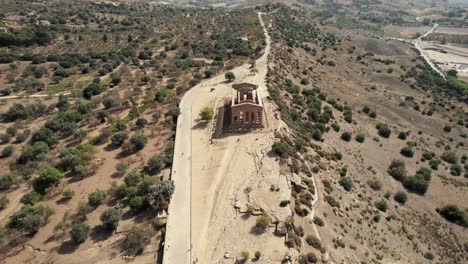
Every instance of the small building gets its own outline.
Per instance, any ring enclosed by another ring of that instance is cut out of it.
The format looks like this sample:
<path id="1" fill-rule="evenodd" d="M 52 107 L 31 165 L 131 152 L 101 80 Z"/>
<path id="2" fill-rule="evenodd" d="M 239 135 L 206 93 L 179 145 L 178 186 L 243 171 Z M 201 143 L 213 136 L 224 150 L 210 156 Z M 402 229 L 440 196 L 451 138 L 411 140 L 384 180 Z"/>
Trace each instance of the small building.
<path id="1" fill-rule="evenodd" d="M 258 89 L 258 85 L 253 84 L 244 82 L 244 83 L 233 84 L 233 93 L 231 101 L 230 109 L 231 115 L 231 128 L 235 129 L 242 128 L 263 128 L 263 116 L 264 108 Z"/>

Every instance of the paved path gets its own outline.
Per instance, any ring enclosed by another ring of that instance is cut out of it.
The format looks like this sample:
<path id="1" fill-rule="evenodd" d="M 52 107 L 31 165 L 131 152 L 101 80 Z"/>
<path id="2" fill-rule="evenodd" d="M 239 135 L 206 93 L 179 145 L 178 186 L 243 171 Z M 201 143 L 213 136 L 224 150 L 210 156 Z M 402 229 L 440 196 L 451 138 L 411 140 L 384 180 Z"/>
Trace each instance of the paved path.
<path id="1" fill-rule="evenodd" d="M 427 54 L 424 49 L 422 49 L 420 45 L 422 42 L 422 38 L 424 38 L 426 37 L 434 31 L 439 25 L 436 22 L 431 29 L 421 36 L 416 39 L 412 40 L 411 42 L 420 53 L 421 55 L 432 69 L 445 79 L 445 76 L 443 72 L 432 62 L 430 58 Z"/>
<path id="2" fill-rule="evenodd" d="M 223 73 L 203 82 L 190 89 L 183 97 L 179 105 L 181 113 L 177 121 L 177 127 L 175 141 L 173 161 L 171 177 L 175 185 L 175 190 L 169 205 L 168 216 L 166 227 L 163 261 L 164 264 L 192 264 L 192 231 L 191 192 L 192 178 L 191 163 L 192 133 L 193 121 L 198 113 L 193 113 L 192 108 L 193 99 L 201 93 L 205 93 L 208 88 L 225 79 Z M 267 44 L 264 55 L 256 63 L 266 63 L 270 48 L 270 39 L 261 17 L 261 13 L 258 13 L 259 18 L 265 34 Z M 243 79 L 248 71 L 250 64 L 244 64 L 232 70 L 238 79 Z M 258 78 L 255 75 L 254 79 Z"/>

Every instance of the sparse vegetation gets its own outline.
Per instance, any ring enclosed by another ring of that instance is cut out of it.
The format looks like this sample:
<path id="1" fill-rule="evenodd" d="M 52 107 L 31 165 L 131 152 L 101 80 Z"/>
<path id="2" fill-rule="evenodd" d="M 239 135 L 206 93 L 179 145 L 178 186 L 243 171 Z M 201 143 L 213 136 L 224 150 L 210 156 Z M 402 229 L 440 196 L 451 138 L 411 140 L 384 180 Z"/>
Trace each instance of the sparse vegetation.
<path id="1" fill-rule="evenodd" d="M 212 119 L 213 119 L 214 115 L 214 110 L 212 108 L 208 107 L 205 107 L 201 109 L 199 115 L 200 119 L 204 121 L 208 121 Z"/>
<path id="2" fill-rule="evenodd" d="M 77 223 L 79 224 L 74 224 L 71 229 L 70 234 L 71 240 L 76 244 L 80 244 L 84 242 L 87 238 L 89 231 L 90 227 L 87 224 L 83 223 Z"/>

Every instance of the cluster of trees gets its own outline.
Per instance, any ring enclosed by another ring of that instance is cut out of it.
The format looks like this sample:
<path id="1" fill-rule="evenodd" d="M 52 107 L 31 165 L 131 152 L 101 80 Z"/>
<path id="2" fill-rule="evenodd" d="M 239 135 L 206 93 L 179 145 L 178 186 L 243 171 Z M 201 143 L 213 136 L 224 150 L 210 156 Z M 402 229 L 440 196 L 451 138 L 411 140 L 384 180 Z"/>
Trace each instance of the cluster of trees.
<path id="1" fill-rule="evenodd" d="M 0 33 L 0 47 L 13 46 L 22 46 L 41 45 L 45 45 L 50 43 L 55 37 L 47 27 L 43 27 L 36 26 L 32 27 L 23 28 L 17 31 L 4 32 Z"/>
<path id="2" fill-rule="evenodd" d="M 13 228 L 24 231 L 31 234 L 35 233 L 43 226 L 48 222 L 50 216 L 54 214 L 54 211 L 49 207 L 40 205 L 36 206 L 26 205 L 16 212 L 6 225 L 7 228 Z"/>
<path id="3" fill-rule="evenodd" d="M 425 194 L 429 186 L 431 178 L 432 173 L 431 169 L 423 167 L 418 170 L 414 176 L 408 176 L 404 161 L 400 160 L 393 160 L 387 172 L 394 178 L 402 183 L 405 188 L 410 191 L 421 195 Z"/>
<path id="4" fill-rule="evenodd" d="M 457 206 L 449 204 L 441 208 L 437 208 L 437 212 L 448 221 L 459 225 L 464 227 L 468 227 L 468 217 L 467 213 L 457 207 Z"/>
<path id="5" fill-rule="evenodd" d="M 111 191 L 112 195 L 118 199 L 124 201 L 124 204 L 128 204 L 133 211 L 137 212 L 150 206 L 158 210 L 163 209 L 167 207 L 174 190 L 174 185 L 172 181 L 168 181 L 166 180 L 160 181 L 150 176 L 133 171 L 130 171 L 124 178 L 124 184 L 116 186 Z"/>

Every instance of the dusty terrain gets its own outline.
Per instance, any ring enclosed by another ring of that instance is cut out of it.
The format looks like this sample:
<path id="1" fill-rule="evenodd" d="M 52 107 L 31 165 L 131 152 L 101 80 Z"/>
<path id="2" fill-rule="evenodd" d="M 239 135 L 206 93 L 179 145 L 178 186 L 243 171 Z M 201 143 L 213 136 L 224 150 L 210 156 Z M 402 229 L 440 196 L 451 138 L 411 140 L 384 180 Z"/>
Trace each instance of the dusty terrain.
<path id="1" fill-rule="evenodd" d="M 267 35 L 267 45 L 262 57 L 256 61 L 256 73 L 252 73 L 249 63 L 231 71 L 237 76 L 235 82 L 250 82 L 259 85 L 259 90 L 266 107 L 266 128 L 252 133 L 225 135 L 220 139 L 211 139 L 213 124 L 199 120 L 198 114 L 201 108 L 208 106 L 214 108 L 221 107 L 232 94 L 232 83 L 226 83 L 223 74 L 211 79 L 195 87 L 181 101 L 182 115 L 179 121 L 181 127 L 176 138 L 175 159 L 173 173 L 176 184 L 182 180 L 186 193 L 179 194 L 175 192 L 169 213 L 166 241 L 165 260 L 168 264 L 172 261 L 186 262 L 180 252 L 185 242 L 179 238 L 184 233 L 183 229 L 190 228 L 191 232 L 190 239 L 193 247 L 191 255 L 192 261 L 197 260 L 201 263 L 232 263 L 242 258 L 241 251 L 262 252 L 265 263 L 275 263 L 280 261 L 286 253 L 282 238 L 276 238 L 272 235 L 274 228 L 269 228 L 265 234 L 255 235 L 253 229 L 256 217 L 247 212 L 247 206 L 255 208 L 257 213 L 263 210 L 271 216 L 274 222 L 283 221 L 291 214 L 289 208 L 280 208 L 279 201 L 288 200 L 291 190 L 286 177 L 280 174 L 278 160 L 270 155 L 271 144 L 275 141 L 275 132 L 279 127 L 279 120 L 274 117 L 273 112 L 275 108 L 266 98 L 267 94 L 265 79 L 267 71 L 267 63 L 270 47 L 270 41 Z M 190 171 L 179 165 L 178 160 L 191 167 Z M 178 195 L 185 195 L 185 200 L 177 204 Z M 270 191 L 272 185 L 277 186 L 277 191 Z M 180 138 L 183 144 L 177 145 Z M 187 141 L 182 141 L 183 137 L 187 137 Z M 175 226 L 184 226 L 184 228 L 175 228 Z M 192 198 L 186 197 L 188 192 Z M 177 175 L 182 175 L 179 181 Z"/>
<path id="2" fill-rule="evenodd" d="M 434 6 L 424 0 L 406 1 L 308 1 L 203 1 L 218 8 L 175 6 L 125 1 L 121 4 L 96 4 L 87 0 L 77 3 L 29 1 L 11 1 L 0 9 L 6 16 L 0 19 L 0 26 L 30 33 L 38 19 L 44 22 L 56 20 L 50 29 L 56 37 L 48 45 L 0 46 L 0 82 L 4 85 L 0 102 L 1 116 L 16 103 L 43 111 L 25 118 L 0 123 L 2 154 L 8 146 L 14 151 L 0 160 L 0 169 L 18 176 L 18 181 L 0 191 L 8 201 L 0 211 L 0 263 L 162 263 L 166 264 L 255 263 L 466 263 L 468 247 L 468 188 L 466 82 L 467 78 L 466 10 L 449 0 Z M 211 138 L 218 121 L 200 121 L 199 112 L 204 107 L 220 108 L 232 95 L 232 83 L 251 82 L 258 85 L 265 106 L 266 128 L 243 134 L 225 134 L 219 138 Z M 43 197 L 32 206 L 49 206 L 54 212 L 35 233 L 11 225 L 11 219 L 27 203 L 21 199 L 33 191 L 38 172 L 49 165 L 62 170 L 62 150 L 79 146 L 91 147 L 82 157 L 89 172 L 84 176 L 66 167 L 60 183 L 47 189 Z M 23 142 L 16 142 L 15 135 L 28 129 L 33 133 L 53 120 L 66 128 L 65 117 L 71 118 L 85 103 L 92 107 L 72 130 L 83 130 L 81 135 L 66 135 L 52 123 L 47 124 L 59 137 L 58 142 L 35 160 L 20 165 L 19 158 L 34 142 L 29 134 Z M 133 169 L 153 184 L 172 179 L 175 183 L 175 192 L 157 203 L 145 191 L 148 186 L 127 184 L 126 175 Z M 147 137 L 147 142 L 141 150 L 127 154 L 123 146 L 114 146 L 110 137 L 122 130 L 130 136 L 140 133 Z M 414 43 L 445 72 L 453 68 L 458 69 L 459 83 L 449 83 L 427 65 L 415 49 Z M 126 249 L 127 236 L 136 225 L 148 227 L 142 248 L 130 254 Z M 103 203 L 82 216 L 77 209 L 88 202 L 88 194 L 98 188 L 108 193 Z M 116 230 L 106 230 L 99 216 L 108 208 L 118 208 L 122 214 Z M 71 226 L 83 223 L 91 228 L 83 243 L 74 243 L 70 235 Z M 389 173 L 390 164 L 401 159 L 406 169 L 402 180 Z M 28 54 L 50 53 L 69 54 L 37 63 Z M 93 82 L 101 84 L 101 93 L 85 98 L 83 91 Z M 456 206 L 459 219 L 455 220 L 439 212 L 448 205 Z M 133 209 L 130 202 L 137 195 L 144 198 L 143 209 Z M 45 89 L 40 91 L 17 80 L 41 81 Z M 384 37 L 412 39 L 429 31 L 423 40 L 412 43 Z M 26 69 L 32 66 L 45 68 L 45 73 L 37 77 Z M 193 65 L 194 57 L 204 57 L 211 65 Z M 59 108 L 61 91 L 67 96 L 68 108 Z M 226 82 L 224 74 L 230 70 L 237 76 L 233 82 Z M 255 227 L 262 218 L 270 223 L 263 231 Z M 149 168 L 151 158 L 159 158 L 156 171 Z M 65 68 L 73 71 L 70 77 L 57 78 Z M 383 137 L 378 128 L 387 125 L 389 135 Z M 65 189 L 74 191 L 72 199 L 64 199 Z M 418 178 L 420 169 L 426 169 L 424 183 Z M 142 127 L 136 124 L 141 117 L 147 121 Z M 123 164 L 129 166 L 122 172 L 116 168 Z M 164 227 L 166 211 L 170 217 Z M 106 135 L 102 142 L 95 139 Z"/>
<path id="3" fill-rule="evenodd" d="M 346 40 L 329 49 L 311 41 L 309 50 L 300 46 L 289 50 L 274 41 L 272 55 L 272 90 L 280 94 L 276 103 L 283 106 L 282 117 L 288 124 L 295 139 L 304 138 L 307 150 L 302 153 L 316 170 L 312 173 L 318 178 L 317 184 L 319 200 L 314 214 L 324 221 L 323 226 L 317 226 L 321 240 L 321 247 L 311 248 L 304 240 L 301 255 L 311 251 L 327 260 L 349 263 L 359 262 L 384 263 L 425 263 L 429 257 L 441 262 L 456 263 L 466 263 L 466 227 L 447 222 L 435 210 L 447 204 L 454 204 L 466 211 L 467 177 L 451 176 L 450 164 L 444 162 L 432 172 L 432 178 L 427 192 L 423 195 L 406 190 L 404 186 L 389 175 L 387 171 L 392 160 L 399 159 L 404 161 L 409 175 L 413 175 L 420 167 L 430 167 L 422 155 L 431 149 L 438 158 L 445 151 L 451 150 L 459 156 L 466 155 L 466 128 L 463 121 L 457 124 L 455 120 L 466 119 L 467 106 L 462 102 L 420 89 L 401 77 L 405 70 L 423 61 L 414 51 L 411 44 L 390 40 L 375 40 L 364 35 L 335 32 Z M 327 125 L 321 139 L 313 139 L 310 132 L 318 122 L 306 123 L 311 119 L 307 110 L 309 99 L 301 100 L 304 92 L 314 88 L 326 94 L 326 99 L 321 98 L 322 106 L 332 110 L 333 119 L 338 125 L 338 131 Z M 300 165 L 283 162 L 281 166 L 306 174 L 300 157 L 290 154 Z M 375 126 L 379 123 L 389 124 L 392 132 L 388 139 L 380 136 Z M 416 144 L 414 157 L 406 157 L 400 152 L 410 141 Z M 403 206 L 392 198 L 397 191 L 408 191 L 408 200 Z M 349 106 L 352 110 L 352 122 L 344 121 L 343 110 L 338 110 L 336 104 Z M 287 34 L 280 30 L 283 20 L 275 20 L 271 35 Z M 309 220 L 300 223 L 306 235 L 313 234 Z M 376 208 L 375 203 L 384 199 L 389 208 L 382 211 Z M 345 189 L 341 180 L 347 176 L 352 183 L 351 189 Z M 288 80 L 299 87 L 301 92 L 286 88 Z M 409 131 L 408 138 L 403 140 L 398 137 L 400 131 Z M 344 132 L 349 132 L 352 136 L 349 142 L 342 139 Z M 445 107 L 435 107 L 442 96 Z M 358 134 L 366 139 L 361 143 L 356 140 Z M 323 63 L 323 57 L 334 62 L 329 64 Z M 444 126 L 452 126 L 452 131 L 444 131 Z M 369 111 L 375 111 L 375 117 L 369 117 Z M 300 114 L 301 118 L 294 117 L 291 112 Z M 336 153 L 341 153 L 343 158 L 335 158 Z M 285 140 L 293 148 L 296 143 Z M 371 110 L 363 113 L 364 105 Z M 371 183 L 380 182 L 377 187 Z M 303 203 L 298 198 L 295 203 Z M 303 129 L 304 125 L 312 129 Z M 429 109 L 434 109 L 428 116 Z M 372 55 L 366 58 L 366 53 Z"/>
<path id="4" fill-rule="evenodd" d="M 428 42 L 423 42 L 421 45 L 428 57 L 440 68 L 445 72 L 452 69 L 456 69 L 458 71 L 458 75 L 463 78 L 468 78 L 468 48 L 462 46 L 450 44 L 443 45 L 438 43 Z"/>

